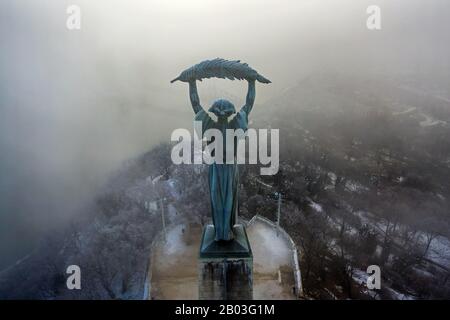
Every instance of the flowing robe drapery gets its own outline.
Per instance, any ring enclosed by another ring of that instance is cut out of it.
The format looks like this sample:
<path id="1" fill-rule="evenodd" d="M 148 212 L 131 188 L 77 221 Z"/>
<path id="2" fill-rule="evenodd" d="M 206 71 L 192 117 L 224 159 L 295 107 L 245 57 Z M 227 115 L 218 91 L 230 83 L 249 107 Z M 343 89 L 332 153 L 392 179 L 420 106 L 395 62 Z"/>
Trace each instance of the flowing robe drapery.
<path id="1" fill-rule="evenodd" d="M 209 165 L 209 182 L 212 217 L 215 228 L 215 241 L 233 239 L 233 228 L 237 214 L 238 207 L 239 175 L 238 166 L 236 162 L 236 154 L 234 154 L 235 158 L 234 164 L 226 164 L 224 160 L 222 164 L 215 162 Z M 223 138 L 223 154 L 225 160 L 226 150 L 226 129 L 241 129 L 246 133 L 248 126 L 248 114 L 249 110 L 245 106 L 229 121 L 215 121 L 202 109 L 197 112 L 194 120 L 202 122 L 202 136 L 207 129 L 217 129 L 221 131 Z"/>

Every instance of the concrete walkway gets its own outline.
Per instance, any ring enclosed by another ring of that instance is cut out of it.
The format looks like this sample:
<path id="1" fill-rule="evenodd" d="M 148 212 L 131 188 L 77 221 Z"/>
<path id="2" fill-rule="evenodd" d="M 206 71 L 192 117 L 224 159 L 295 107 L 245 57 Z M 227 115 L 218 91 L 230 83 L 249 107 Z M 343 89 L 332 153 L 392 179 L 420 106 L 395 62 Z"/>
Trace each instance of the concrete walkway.
<path id="1" fill-rule="evenodd" d="M 296 299 L 293 293 L 294 281 L 293 269 L 291 263 L 291 244 L 280 235 L 278 237 L 276 229 L 260 220 L 256 220 L 248 227 L 247 231 L 254 258 L 254 299 L 281 299 L 285 300 L 290 299 Z"/>
<path id="2" fill-rule="evenodd" d="M 151 265 L 149 269 L 150 299 L 198 299 L 197 260 L 202 229 L 200 225 L 177 225 L 168 229 L 167 239 L 160 238 L 155 244 L 152 252 Z M 253 252 L 254 260 L 254 299 L 295 299 L 293 292 L 294 282 L 293 269 L 291 263 L 291 245 L 283 236 L 278 236 L 275 228 L 260 220 L 256 220 L 246 229 Z"/>

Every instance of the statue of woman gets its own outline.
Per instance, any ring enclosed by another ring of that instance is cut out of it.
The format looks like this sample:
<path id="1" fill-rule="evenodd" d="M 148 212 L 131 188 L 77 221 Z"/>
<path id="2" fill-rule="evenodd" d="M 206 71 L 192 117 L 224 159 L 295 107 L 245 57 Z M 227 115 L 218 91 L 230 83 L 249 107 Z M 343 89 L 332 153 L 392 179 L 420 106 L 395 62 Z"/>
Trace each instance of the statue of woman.
<path id="1" fill-rule="evenodd" d="M 209 179 L 210 197 L 213 222 L 215 230 L 215 241 L 228 241 L 233 239 L 233 228 L 237 214 L 238 206 L 238 192 L 239 178 L 236 154 L 234 154 L 235 160 L 233 164 L 226 164 L 225 159 L 222 165 L 215 162 L 209 165 Z M 217 121 L 214 121 L 202 107 L 200 103 L 196 84 L 196 80 L 189 80 L 190 99 L 195 115 L 195 121 L 202 121 L 202 134 L 209 129 L 216 129 L 220 130 L 224 139 L 226 139 L 226 129 L 241 129 L 246 133 L 248 126 L 248 116 L 252 110 L 255 98 L 255 80 L 248 80 L 248 91 L 245 104 L 235 116 L 229 120 L 230 116 L 236 113 L 235 107 L 230 101 L 223 99 L 216 100 L 208 110 L 217 116 Z M 223 141 L 223 150 L 222 154 L 226 156 L 226 141 Z"/>

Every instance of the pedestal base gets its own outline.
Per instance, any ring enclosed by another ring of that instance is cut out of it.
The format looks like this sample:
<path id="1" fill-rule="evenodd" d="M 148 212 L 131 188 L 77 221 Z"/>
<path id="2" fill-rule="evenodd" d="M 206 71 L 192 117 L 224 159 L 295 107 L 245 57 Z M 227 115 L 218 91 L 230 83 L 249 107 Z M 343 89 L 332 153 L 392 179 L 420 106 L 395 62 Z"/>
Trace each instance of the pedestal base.
<path id="1" fill-rule="evenodd" d="M 248 300 L 253 298 L 253 256 L 245 229 L 242 225 L 235 225 L 233 229 L 235 238 L 230 241 L 214 241 L 214 225 L 208 225 L 203 231 L 202 239 L 200 247 L 199 260 L 198 266 L 199 270 L 199 299 L 203 300 L 207 299 L 218 300 Z"/>

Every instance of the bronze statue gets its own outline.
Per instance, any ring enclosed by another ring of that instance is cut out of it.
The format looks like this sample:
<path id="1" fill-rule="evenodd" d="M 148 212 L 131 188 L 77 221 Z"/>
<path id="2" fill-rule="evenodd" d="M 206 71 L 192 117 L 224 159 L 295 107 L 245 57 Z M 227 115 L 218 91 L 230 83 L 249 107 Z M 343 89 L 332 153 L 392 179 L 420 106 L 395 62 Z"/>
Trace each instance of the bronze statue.
<path id="1" fill-rule="evenodd" d="M 224 139 L 226 138 L 225 130 L 230 129 L 241 129 L 245 132 L 248 127 L 248 117 L 253 107 L 255 99 L 255 82 L 268 83 L 271 82 L 246 64 L 239 61 L 228 61 L 220 58 L 212 60 L 206 60 L 184 71 L 172 82 L 178 81 L 188 82 L 190 98 L 196 121 L 202 121 L 202 133 L 209 129 L 217 129 L 221 131 Z M 209 167 L 209 183 L 212 214 L 216 241 L 227 241 L 233 239 L 233 228 L 238 208 L 238 187 L 239 177 L 237 163 L 228 164 L 225 160 L 221 163 L 212 163 Z M 248 80 L 248 90 L 245 104 L 237 113 L 233 103 L 225 99 L 217 99 L 208 110 L 217 116 L 217 121 L 214 121 L 202 107 L 198 95 L 196 81 L 212 77 L 244 80 Z M 223 141 L 224 150 L 227 142 Z M 222 155 L 226 154 L 225 149 Z M 235 113 L 234 117 L 229 119 Z"/>

